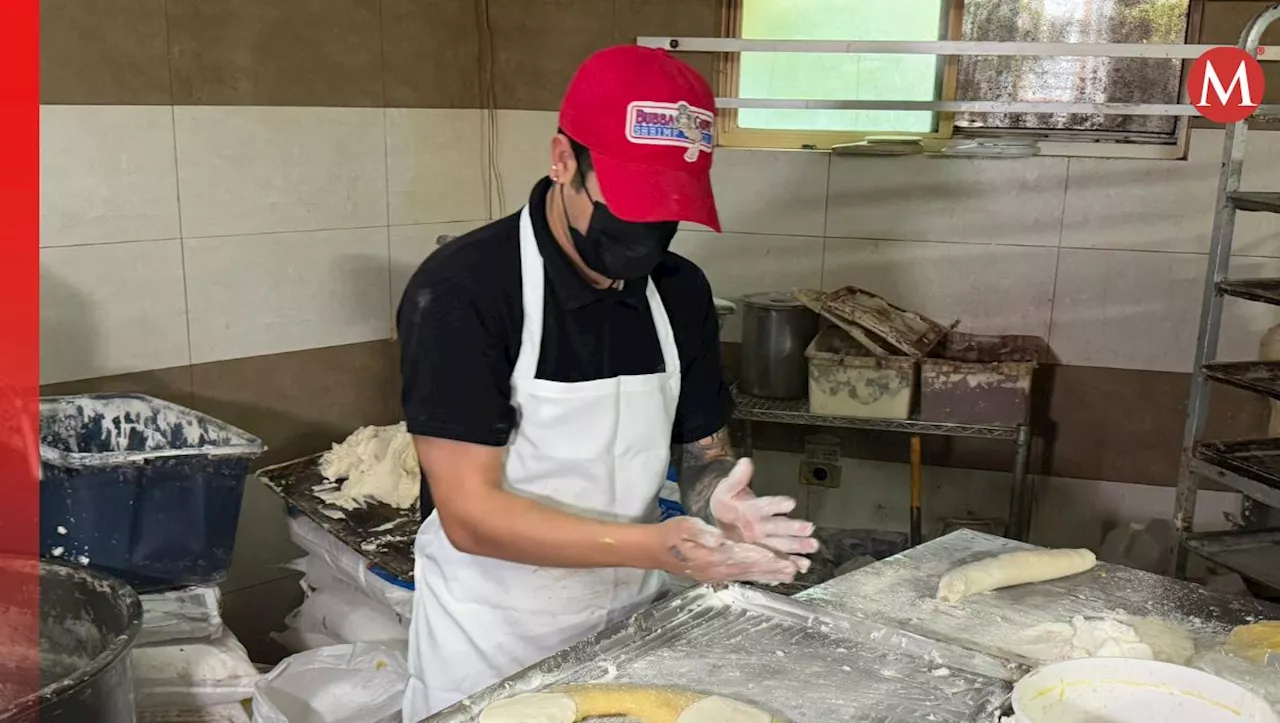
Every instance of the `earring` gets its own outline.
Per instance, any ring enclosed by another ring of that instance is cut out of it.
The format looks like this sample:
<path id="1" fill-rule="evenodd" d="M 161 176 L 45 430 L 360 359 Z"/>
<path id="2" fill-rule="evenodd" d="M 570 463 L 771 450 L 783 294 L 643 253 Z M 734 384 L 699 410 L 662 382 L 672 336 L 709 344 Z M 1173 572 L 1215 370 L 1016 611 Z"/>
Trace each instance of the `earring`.
<path id="1" fill-rule="evenodd" d="M 558 172 L 556 166 L 552 166 L 550 172 L 550 177 L 553 182 L 558 182 Z"/>

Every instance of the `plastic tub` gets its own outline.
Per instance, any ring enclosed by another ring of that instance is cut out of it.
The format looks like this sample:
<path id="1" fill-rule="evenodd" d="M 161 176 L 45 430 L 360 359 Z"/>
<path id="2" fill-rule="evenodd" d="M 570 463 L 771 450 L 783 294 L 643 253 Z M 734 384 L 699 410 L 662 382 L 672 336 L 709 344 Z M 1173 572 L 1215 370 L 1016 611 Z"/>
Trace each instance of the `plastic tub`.
<path id="1" fill-rule="evenodd" d="M 1029 417 L 1033 373 L 1045 350 L 1044 341 L 1038 337 L 1019 335 L 975 335 L 952 331 L 935 351 L 939 358 L 923 359 L 921 365 L 920 419 L 924 421 L 980 425 L 1013 425 L 1025 423 Z"/>
<path id="2" fill-rule="evenodd" d="M 1234 683 L 1202 671 L 1162 662 L 1119 658 L 1086 658 L 1048 665 L 1026 676 L 1015 685 L 1012 700 L 1015 723 L 1151 723 L 1278 723 L 1277 715 L 1264 700 Z"/>
<path id="3" fill-rule="evenodd" d="M 813 339 L 805 353 L 808 360 L 809 411 L 817 415 L 888 419 L 909 419 L 914 397 L 916 362 L 908 357 L 886 357 L 874 355 L 839 327 L 829 326 Z"/>
<path id="4" fill-rule="evenodd" d="M 206 415 L 166 401 L 139 394 L 102 394 L 41 399 L 41 554 L 106 571 L 143 591 L 215 583 L 224 579 L 231 560 L 246 475 L 250 462 L 264 450 L 259 439 Z"/>
<path id="5" fill-rule="evenodd" d="M 122 582 L 64 563 L 42 560 L 38 570 L 40 648 L 38 652 L 9 649 L 0 665 L 0 691 L 7 667 L 39 666 L 40 690 L 17 701 L 0 701 L 0 723 L 134 723 L 136 716 L 130 655 L 141 626 L 141 608 L 138 596 Z M 30 584 L 37 573 L 33 562 L 0 558 L 0 584 L 8 588 Z"/>

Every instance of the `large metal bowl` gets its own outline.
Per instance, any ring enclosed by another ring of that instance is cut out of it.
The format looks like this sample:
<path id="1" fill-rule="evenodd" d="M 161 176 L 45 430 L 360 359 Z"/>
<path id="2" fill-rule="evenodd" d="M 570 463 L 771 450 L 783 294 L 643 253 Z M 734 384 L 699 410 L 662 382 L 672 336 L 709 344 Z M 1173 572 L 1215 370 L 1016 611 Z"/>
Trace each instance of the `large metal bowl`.
<path id="1" fill-rule="evenodd" d="M 0 684 L 6 675 L 19 686 L 30 690 L 36 665 L 39 669 L 39 690 L 14 701 L 0 701 L 0 723 L 134 723 L 135 717 L 130 653 L 141 627 L 141 603 L 136 593 L 124 583 L 78 566 L 47 560 L 39 561 L 38 580 L 34 562 L 0 557 L 0 586 L 9 591 L 39 587 L 39 651 L 28 650 L 31 641 L 9 640 L 9 645 L 19 649 L 0 662 Z"/>

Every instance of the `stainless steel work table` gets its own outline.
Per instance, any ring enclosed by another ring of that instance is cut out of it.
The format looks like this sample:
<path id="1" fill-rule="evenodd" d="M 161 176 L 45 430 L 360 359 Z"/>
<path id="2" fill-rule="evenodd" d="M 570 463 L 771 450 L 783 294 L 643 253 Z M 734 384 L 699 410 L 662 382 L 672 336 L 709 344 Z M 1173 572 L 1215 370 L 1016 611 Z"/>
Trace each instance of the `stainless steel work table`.
<path id="1" fill-rule="evenodd" d="M 1007 642 L 1023 629 L 1044 622 L 1068 622 L 1073 615 L 1156 617 L 1188 628 L 1200 652 L 1193 663 L 1265 693 L 1273 673 L 1214 653 L 1232 626 L 1280 616 L 1280 609 L 1260 602 L 1216 596 L 1190 584 L 1104 563 L 1088 573 L 1056 581 L 1007 589 L 948 605 L 933 600 L 939 576 L 959 564 L 1031 546 L 965 529 L 836 579 L 789 599 L 741 586 L 695 587 L 668 599 L 481 692 L 430 719 L 434 723 L 472 722 L 486 703 L 505 696 L 581 682 L 626 682 L 680 687 L 731 696 L 759 706 L 796 723 L 882 723 L 994 721 L 1013 683 L 1038 661 L 1023 659 Z"/>

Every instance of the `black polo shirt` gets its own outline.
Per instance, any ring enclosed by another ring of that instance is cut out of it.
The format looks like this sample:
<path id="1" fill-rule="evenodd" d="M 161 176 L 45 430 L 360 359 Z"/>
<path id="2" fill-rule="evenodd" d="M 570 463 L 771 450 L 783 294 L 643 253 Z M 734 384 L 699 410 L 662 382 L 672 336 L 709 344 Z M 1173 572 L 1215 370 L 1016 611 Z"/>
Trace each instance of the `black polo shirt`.
<path id="1" fill-rule="evenodd" d="M 403 410 L 410 434 L 505 447 L 517 421 L 512 403 L 510 379 L 520 350 L 523 319 L 519 212 L 468 233 L 430 254 L 410 279 L 396 315 L 400 345 Z M 627 284 L 623 290 L 598 290 L 582 279 L 551 233 L 546 220 L 546 195 L 552 184 L 546 178 L 534 187 L 528 207 L 545 270 L 545 305 L 542 347 L 536 377 L 560 383 L 662 372 L 663 356 L 645 294 L 647 283 Z M 733 402 L 722 375 L 717 317 L 709 283 L 700 269 L 690 261 L 669 251 L 652 275 L 674 332 L 682 369 L 681 392 L 671 437 L 674 444 L 688 443 L 710 436 L 728 423 Z M 423 515 L 434 508 L 423 484 Z"/>

